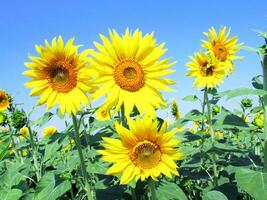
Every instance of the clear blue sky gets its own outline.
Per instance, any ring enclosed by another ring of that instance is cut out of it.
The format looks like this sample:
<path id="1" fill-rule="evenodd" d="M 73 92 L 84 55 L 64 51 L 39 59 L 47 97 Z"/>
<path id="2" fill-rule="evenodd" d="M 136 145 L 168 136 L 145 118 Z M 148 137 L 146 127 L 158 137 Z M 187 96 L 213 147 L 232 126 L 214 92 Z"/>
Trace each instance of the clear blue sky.
<path id="1" fill-rule="evenodd" d="M 218 28 L 223 25 L 230 26 L 232 30 L 232 35 L 239 35 L 239 40 L 249 46 L 255 47 L 262 44 L 263 40 L 257 36 L 253 29 L 259 29 L 267 31 L 267 0 L 249 1 L 210 1 L 206 0 L 198 1 L 189 0 L 185 1 L 158 1 L 152 0 L 124 1 L 120 0 L 108 1 L 93 0 L 81 1 L 11 1 L 1 1 L 0 10 L 0 42 L 1 46 L 0 61 L 0 87 L 13 94 L 17 93 L 16 102 L 26 103 L 23 107 L 27 110 L 35 104 L 36 98 L 29 96 L 29 90 L 24 87 L 23 83 L 29 79 L 21 74 L 25 69 L 23 62 L 28 61 L 27 54 L 36 54 L 34 44 L 44 44 L 45 39 L 51 40 L 52 38 L 61 34 L 65 40 L 74 36 L 77 44 L 83 44 L 87 48 L 92 48 L 95 40 L 99 41 L 99 33 L 107 34 L 109 28 L 116 28 L 121 34 L 127 26 L 132 30 L 138 27 L 145 33 L 154 31 L 158 42 L 166 42 L 167 51 L 166 56 L 170 56 L 178 62 L 175 67 L 176 73 L 170 77 L 178 83 L 174 87 L 176 93 L 164 95 L 168 98 L 176 98 L 179 102 L 182 111 L 187 111 L 196 105 L 181 101 L 182 97 L 193 93 L 197 93 L 197 89 L 192 88 L 193 79 L 185 77 L 187 70 L 185 66 L 189 56 L 200 49 L 200 40 L 204 38 L 202 33 L 212 26 Z M 253 53 L 242 50 L 238 54 L 245 57 L 243 62 L 235 62 L 235 73 L 226 79 L 220 90 L 241 87 L 250 87 L 250 81 L 253 76 L 261 73 L 258 57 Z M 40 108 L 35 116 L 44 109 Z"/>

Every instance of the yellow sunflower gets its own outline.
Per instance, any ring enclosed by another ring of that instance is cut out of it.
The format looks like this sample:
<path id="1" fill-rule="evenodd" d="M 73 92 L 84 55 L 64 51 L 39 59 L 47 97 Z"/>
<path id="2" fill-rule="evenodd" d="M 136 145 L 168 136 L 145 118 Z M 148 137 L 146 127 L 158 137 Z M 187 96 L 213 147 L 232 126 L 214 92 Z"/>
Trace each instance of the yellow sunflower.
<path id="1" fill-rule="evenodd" d="M 59 36 L 58 39 L 54 38 L 50 46 L 47 40 L 45 47 L 36 45 L 36 50 L 40 57 L 29 56 L 31 62 L 26 62 L 25 64 L 30 70 L 24 72 L 23 74 L 32 78 L 33 79 L 25 84 L 26 87 L 33 88 L 30 95 L 37 96 L 41 96 L 37 104 L 37 105 L 41 105 L 45 103 L 48 110 L 53 107 L 58 103 L 62 114 L 68 113 L 69 115 L 74 114 L 79 110 L 81 110 L 81 103 L 85 105 L 89 105 L 89 100 L 86 93 L 94 91 L 90 79 L 92 72 L 88 66 L 87 59 L 88 54 L 86 50 L 78 54 L 78 49 L 80 46 L 73 45 L 74 38 L 70 39 L 65 46 L 61 36 Z"/>
<path id="2" fill-rule="evenodd" d="M 11 105 L 11 101 L 9 96 L 5 91 L 0 89 L 0 111 L 4 111 L 8 109 L 8 107 L 9 109 Z"/>
<path id="3" fill-rule="evenodd" d="M 49 126 L 47 127 L 43 130 L 42 135 L 44 137 L 51 135 L 52 135 L 57 132 L 57 131 L 56 127 L 52 126 Z"/>
<path id="4" fill-rule="evenodd" d="M 225 65 L 225 69 L 227 74 L 234 71 L 234 69 L 232 61 L 237 59 L 241 59 L 241 57 L 234 55 L 241 49 L 239 48 L 243 45 L 242 43 L 238 44 L 237 45 L 238 40 L 238 36 L 230 37 L 230 28 L 227 30 L 226 26 L 222 27 L 221 27 L 218 34 L 217 33 L 214 27 L 211 27 L 208 32 L 205 32 L 204 35 L 208 37 L 208 41 L 202 40 L 202 47 L 208 50 L 209 52 L 214 54 L 216 58 L 220 60 L 222 62 L 227 62 L 227 65 Z"/>
<path id="5" fill-rule="evenodd" d="M 116 139 L 105 137 L 102 139 L 107 143 L 103 144 L 104 150 L 97 150 L 102 155 L 102 159 L 113 164 L 107 171 L 106 173 L 110 175 L 117 175 L 121 174 L 120 183 L 125 184 L 129 183 L 133 179 L 142 181 L 150 177 L 155 181 L 162 173 L 168 177 L 172 177 L 172 174 L 179 175 L 177 170 L 178 166 L 176 164 L 175 160 L 181 159 L 183 155 L 177 147 L 180 141 L 173 138 L 176 133 L 176 129 L 169 132 L 166 132 L 167 125 L 165 121 L 159 131 L 157 129 L 157 121 L 149 117 L 145 117 L 142 119 L 137 116 L 136 121 L 129 120 L 129 130 L 116 122 L 116 130 L 120 137 L 120 139 Z"/>
<path id="6" fill-rule="evenodd" d="M 110 109 L 107 108 L 109 107 L 107 107 L 103 105 L 103 106 L 98 109 L 95 114 L 96 114 L 96 118 L 101 121 L 111 120 L 110 119 Z"/>
<path id="7" fill-rule="evenodd" d="M 166 105 L 159 90 L 168 91 L 173 91 L 167 86 L 176 82 L 162 77 L 175 71 L 169 68 L 175 64 L 175 62 L 170 63 L 170 58 L 160 60 L 166 51 L 164 47 L 164 43 L 158 45 L 153 37 L 153 33 L 144 35 L 138 29 L 131 33 L 126 29 L 125 34 L 121 36 L 114 30 L 109 32 L 110 40 L 101 34 L 100 37 L 103 43 L 102 45 L 94 41 L 94 43 L 98 51 L 91 50 L 91 57 L 89 60 L 93 68 L 97 71 L 98 76 L 94 82 L 101 88 L 94 93 L 92 97 L 96 100 L 105 95 L 107 95 L 104 104 L 111 107 L 115 107 L 117 112 L 124 105 L 126 116 L 129 116 L 135 105 L 140 113 L 146 113 L 155 117 L 155 108 L 159 108 L 163 105 Z"/>
<path id="8" fill-rule="evenodd" d="M 23 127 L 19 130 L 19 134 L 20 132 L 21 136 L 19 136 L 19 138 L 21 141 L 24 140 L 25 137 L 29 136 L 29 131 L 28 127 L 25 126 Z"/>
<path id="9" fill-rule="evenodd" d="M 223 79 L 226 75 L 225 67 L 226 63 L 221 62 L 215 58 L 212 54 L 206 54 L 202 51 L 199 51 L 201 52 L 195 54 L 194 56 L 190 56 L 191 61 L 186 64 L 186 65 L 189 69 L 189 71 L 186 76 L 190 76 L 195 78 L 194 86 L 197 86 L 196 85 L 200 88 L 204 87 L 211 88 L 216 87 L 218 84 L 223 82 Z"/>

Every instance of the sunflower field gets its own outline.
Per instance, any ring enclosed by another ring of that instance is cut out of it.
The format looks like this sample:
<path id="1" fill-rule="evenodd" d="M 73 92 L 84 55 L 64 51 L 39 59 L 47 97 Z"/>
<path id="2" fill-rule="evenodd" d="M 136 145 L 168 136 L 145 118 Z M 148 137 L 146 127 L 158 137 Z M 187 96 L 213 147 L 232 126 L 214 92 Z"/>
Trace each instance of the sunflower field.
<path id="1" fill-rule="evenodd" d="M 0 90 L 0 200 L 51 200 L 62 199 L 80 200 L 84 199 L 93 200 L 201 200 L 267 200 L 267 32 L 258 32 L 263 42 L 262 46 L 255 48 L 245 47 L 227 26 L 217 29 L 212 27 L 205 32 L 200 44 L 201 50 L 188 58 L 186 76 L 194 80 L 193 86 L 201 95 L 184 96 L 183 100 L 191 103 L 193 109 L 187 113 L 181 113 L 178 102 L 174 99 L 168 99 L 164 97 L 165 92 L 173 92 L 176 81 L 167 77 L 175 71 L 173 66 L 177 63 L 170 58 L 164 57 L 167 47 L 156 40 L 154 33 L 143 33 L 139 29 L 131 30 L 127 28 L 122 35 L 113 28 L 105 35 L 100 34 L 100 42 L 94 42 L 94 47 L 80 51 L 80 44 L 76 44 L 73 37 L 64 41 L 60 35 L 35 47 L 36 51 L 26 59 L 24 75 L 29 80 L 24 84 L 29 90 L 31 96 L 36 96 L 38 100 L 32 110 L 25 110 L 8 91 Z M 219 88 L 235 70 L 235 63 L 245 59 L 239 52 L 241 48 L 258 53 L 263 73 L 251 78 L 253 88 L 247 87 L 223 91 Z M 222 98 L 227 99 L 239 98 L 239 107 L 229 110 L 222 105 Z M 56 126 L 46 126 L 53 116 L 65 122 L 64 131 L 59 131 Z M 45 105 L 46 111 L 37 119 L 32 118 L 35 106 Z M 165 118 L 159 113 L 167 113 L 169 117 Z M 41 129 L 41 138 L 37 135 Z"/>

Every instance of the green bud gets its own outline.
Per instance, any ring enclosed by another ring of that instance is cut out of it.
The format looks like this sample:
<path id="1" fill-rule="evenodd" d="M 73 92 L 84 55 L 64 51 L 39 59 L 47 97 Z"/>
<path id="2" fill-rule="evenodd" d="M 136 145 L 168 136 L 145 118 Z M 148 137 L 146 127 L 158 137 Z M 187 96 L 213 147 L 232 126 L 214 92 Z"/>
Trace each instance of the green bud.
<path id="1" fill-rule="evenodd" d="M 220 111 L 220 107 L 218 105 L 214 105 L 212 108 L 212 111 L 213 115 L 217 115 Z"/>
<path id="2" fill-rule="evenodd" d="M 18 129 L 19 129 L 26 125 L 27 121 L 27 117 L 25 112 L 22 110 L 17 110 L 19 109 L 15 110 L 14 113 L 13 111 L 9 119 L 10 125 L 15 128 Z"/>
<path id="3" fill-rule="evenodd" d="M 252 106 L 252 100 L 248 98 L 243 98 L 245 99 L 242 99 L 241 103 L 244 108 L 251 108 Z"/>
<path id="4" fill-rule="evenodd" d="M 263 112 L 259 112 L 255 114 L 254 117 L 253 122 L 252 123 L 258 127 L 261 128 L 265 127 L 264 126 L 264 113 Z"/>
<path id="5" fill-rule="evenodd" d="M 4 112 L 0 112 L 0 126 L 5 126 L 7 123 L 7 116 Z"/>

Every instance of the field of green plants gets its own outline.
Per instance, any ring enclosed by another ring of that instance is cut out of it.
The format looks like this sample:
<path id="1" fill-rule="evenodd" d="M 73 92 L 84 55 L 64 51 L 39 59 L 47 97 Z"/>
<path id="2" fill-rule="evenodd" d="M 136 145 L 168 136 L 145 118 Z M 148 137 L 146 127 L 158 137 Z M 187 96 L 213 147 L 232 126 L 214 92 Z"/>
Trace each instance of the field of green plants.
<path id="1" fill-rule="evenodd" d="M 35 55 L 25 59 L 25 71 L 22 76 L 26 76 L 30 79 L 24 85 L 31 90 L 29 95 L 38 97 L 38 101 L 32 110 L 24 110 L 16 101 L 8 91 L 0 90 L 0 200 L 51 200 L 62 199 L 80 200 L 84 199 L 95 200 L 148 200 L 267 200 L 267 32 L 258 32 L 264 44 L 259 47 L 247 47 L 238 42 L 238 38 L 226 26 L 216 30 L 212 27 L 204 34 L 205 40 L 200 41 L 202 50 L 188 58 L 188 78 L 195 79 L 194 86 L 201 91 L 201 96 L 191 95 L 184 97 L 183 101 L 190 101 L 192 110 L 187 113 L 181 113 L 178 102 L 173 99 L 164 99 L 164 92 L 172 92 L 176 81 L 168 79 L 168 75 L 176 71 L 172 68 L 176 63 L 163 56 L 166 51 L 165 44 L 156 42 L 154 33 L 143 34 L 139 29 L 132 31 L 128 29 L 121 35 L 115 30 L 110 30 L 108 35 L 100 35 L 101 43 L 94 42 L 95 48 L 80 51 L 73 38 L 64 42 L 61 36 L 45 42 L 44 46 L 36 45 Z M 221 91 L 220 86 L 233 72 L 235 67 L 234 62 L 247 62 L 239 53 L 240 48 L 259 55 L 259 65 L 263 70 L 263 74 L 251 78 L 251 84 L 244 88 Z M 65 122 L 65 130 L 57 131 L 57 125 L 47 126 L 53 116 Z M 46 111 L 39 119 L 33 120 L 32 115 L 36 106 L 46 105 Z M 224 102 L 232 98 L 240 99 L 239 106 L 229 110 L 223 106 Z M 168 119 L 163 119 L 159 113 L 168 113 Z M 100 106 L 95 108 L 93 102 L 98 102 Z"/>

